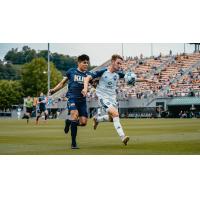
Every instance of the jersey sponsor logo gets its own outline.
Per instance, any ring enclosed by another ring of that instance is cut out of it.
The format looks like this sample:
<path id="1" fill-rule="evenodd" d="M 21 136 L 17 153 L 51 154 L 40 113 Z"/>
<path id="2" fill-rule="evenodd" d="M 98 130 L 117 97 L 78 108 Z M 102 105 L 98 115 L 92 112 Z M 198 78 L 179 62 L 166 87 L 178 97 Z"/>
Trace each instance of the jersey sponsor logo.
<path id="1" fill-rule="evenodd" d="M 84 77 L 83 76 L 75 75 L 74 76 L 74 82 L 79 82 L 83 83 L 84 79 Z"/>

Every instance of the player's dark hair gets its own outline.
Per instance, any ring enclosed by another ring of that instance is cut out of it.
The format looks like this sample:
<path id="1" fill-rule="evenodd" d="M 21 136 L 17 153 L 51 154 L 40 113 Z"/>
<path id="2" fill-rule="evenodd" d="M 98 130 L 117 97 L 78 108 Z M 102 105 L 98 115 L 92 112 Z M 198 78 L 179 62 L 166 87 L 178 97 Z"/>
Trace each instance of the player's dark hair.
<path id="1" fill-rule="evenodd" d="M 78 56 L 78 62 L 87 61 L 89 61 L 89 56 L 85 54 Z"/>
<path id="2" fill-rule="evenodd" d="M 113 56 L 112 54 L 111 61 L 116 61 L 117 59 L 121 59 L 123 62 L 123 59 L 120 55 L 116 54 L 114 54 Z"/>

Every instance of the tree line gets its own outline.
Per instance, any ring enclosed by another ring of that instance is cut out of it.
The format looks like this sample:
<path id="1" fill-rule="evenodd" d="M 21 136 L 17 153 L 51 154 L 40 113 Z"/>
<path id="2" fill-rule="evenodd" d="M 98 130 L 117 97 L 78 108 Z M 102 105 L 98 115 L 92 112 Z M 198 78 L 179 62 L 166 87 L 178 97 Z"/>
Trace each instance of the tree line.
<path id="1" fill-rule="evenodd" d="M 18 48 L 13 48 L 7 52 L 4 58 L 4 60 L 12 63 L 13 64 L 23 65 L 24 64 L 32 61 L 33 59 L 42 57 L 43 58 L 47 61 L 48 57 L 48 52 L 47 50 L 43 50 L 36 52 L 36 50 L 32 49 L 31 48 L 27 46 L 23 46 L 22 48 L 23 49 L 19 51 Z M 58 70 L 62 70 L 66 71 L 71 68 L 76 66 L 77 61 L 77 57 L 76 56 L 72 56 L 56 53 L 51 53 L 50 55 L 50 59 L 53 64 L 54 62 L 54 64 Z"/>
<path id="2" fill-rule="evenodd" d="M 23 46 L 21 50 L 18 50 L 18 48 L 13 48 L 7 52 L 4 58 L 4 62 L 0 60 L 0 110 L 10 109 L 13 105 L 17 105 L 23 103 L 23 98 L 29 95 L 34 97 L 39 96 L 40 92 L 47 93 L 47 67 L 48 51 L 46 50 L 37 51 L 27 46 Z M 77 66 L 77 57 L 56 53 L 50 53 L 51 83 L 51 87 L 55 86 L 62 78 L 66 71 L 71 68 Z M 96 66 L 89 66 L 89 70 L 90 69 Z"/>
<path id="3" fill-rule="evenodd" d="M 47 94 L 47 61 L 43 58 L 35 58 L 30 62 L 23 65 L 21 72 L 21 79 L 19 80 L 0 80 L 0 110 L 4 110 L 11 109 L 12 105 L 18 105 L 23 103 L 23 98 L 29 96 L 35 97 L 39 96 L 40 92 Z M 63 77 L 60 71 L 56 69 L 55 65 L 51 62 L 50 64 L 51 76 L 51 81 L 50 83 L 51 87 L 55 86 L 57 83 L 61 81 Z"/>

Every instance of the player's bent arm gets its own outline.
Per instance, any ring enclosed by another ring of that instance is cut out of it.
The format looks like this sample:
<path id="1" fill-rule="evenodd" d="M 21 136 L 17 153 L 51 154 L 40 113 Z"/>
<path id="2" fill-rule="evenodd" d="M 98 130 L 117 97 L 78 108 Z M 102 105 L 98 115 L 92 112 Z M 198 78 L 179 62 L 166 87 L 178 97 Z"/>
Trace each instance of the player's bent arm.
<path id="1" fill-rule="evenodd" d="M 84 87 L 82 91 L 83 96 L 86 96 L 88 91 L 88 89 L 89 81 L 93 79 L 92 78 L 90 75 L 84 78 Z"/>
<path id="2" fill-rule="evenodd" d="M 58 91 L 59 90 L 64 87 L 64 86 L 68 80 L 68 79 L 66 76 L 59 84 L 58 82 L 58 86 L 57 84 L 53 89 L 50 89 L 50 93 L 54 93 Z"/>

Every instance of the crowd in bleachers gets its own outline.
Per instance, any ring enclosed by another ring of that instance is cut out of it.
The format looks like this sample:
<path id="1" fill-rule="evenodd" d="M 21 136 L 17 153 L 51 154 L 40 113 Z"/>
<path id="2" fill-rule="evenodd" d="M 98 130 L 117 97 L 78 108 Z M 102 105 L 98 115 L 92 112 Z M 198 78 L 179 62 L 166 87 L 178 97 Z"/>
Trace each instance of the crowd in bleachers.
<path id="1" fill-rule="evenodd" d="M 149 79 L 155 82 L 154 83 L 142 82 L 137 82 L 134 86 L 130 86 L 125 83 L 123 79 L 120 79 L 118 83 L 118 98 L 126 100 L 126 99 L 131 98 L 144 99 L 149 97 L 153 95 L 156 96 L 166 97 L 179 96 L 200 96 L 200 53 L 186 54 L 182 54 L 173 56 L 171 50 L 168 56 L 163 56 L 161 53 L 158 57 L 144 58 L 142 54 L 138 57 L 127 57 L 124 61 L 122 67 L 123 71 L 125 72 L 129 70 L 133 71 L 137 76 L 139 78 Z M 90 86 L 90 91 L 88 94 L 88 98 L 96 98 L 95 89 Z"/>

